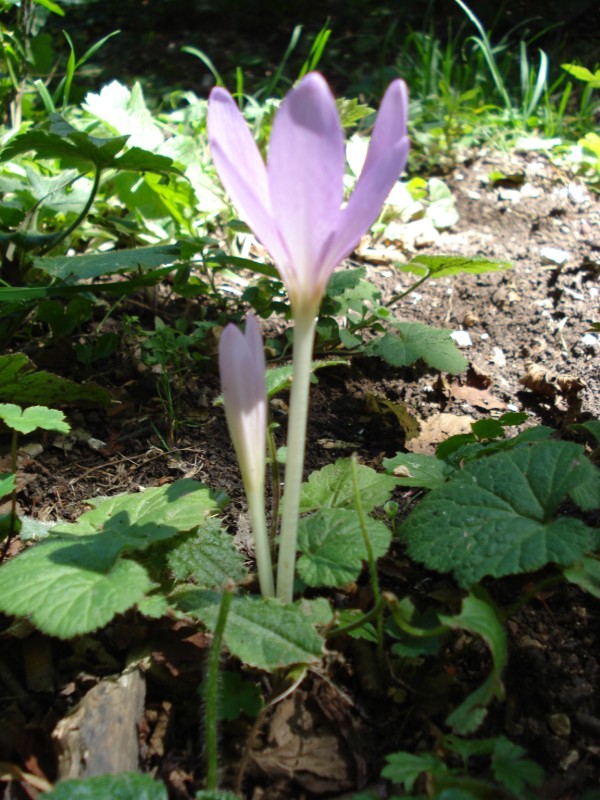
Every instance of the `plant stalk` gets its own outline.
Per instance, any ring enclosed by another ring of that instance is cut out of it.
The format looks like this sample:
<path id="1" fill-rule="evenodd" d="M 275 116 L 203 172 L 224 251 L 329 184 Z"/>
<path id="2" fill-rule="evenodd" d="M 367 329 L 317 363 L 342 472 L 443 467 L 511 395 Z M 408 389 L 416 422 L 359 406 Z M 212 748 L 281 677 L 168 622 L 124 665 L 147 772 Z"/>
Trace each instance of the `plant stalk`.
<path id="1" fill-rule="evenodd" d="M 296 315 L 295 320 L 293 351 L 293 375 L 289 413 L 285 477 L 277 577 L 277 596 L 284 602 L 291 602 L 293 598 L 293 591 L 300 493 L 303 474 L 311 366 L 316 320 L 316 314 L 309 311 Z"/>
<path id="2" fill-rule="evenodd" d="M 251 525 L 255 548 L 255 554 L 262 597 L 273 597 L 275 593 L 269 536 L 266 522 L 264 482 L 263 484 L 247 490 L 247 498 L 251 521 Z"/>

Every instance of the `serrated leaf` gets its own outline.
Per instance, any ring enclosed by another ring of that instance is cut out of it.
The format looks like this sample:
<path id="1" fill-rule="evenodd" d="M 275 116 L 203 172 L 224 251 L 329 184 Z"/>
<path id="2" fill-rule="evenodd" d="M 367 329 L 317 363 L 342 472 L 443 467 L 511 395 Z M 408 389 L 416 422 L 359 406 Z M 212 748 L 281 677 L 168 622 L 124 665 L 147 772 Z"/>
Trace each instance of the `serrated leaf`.
<path id="1" fill-rule="evenodd" d="M 42 257 L 34 258 L 34 267 L 60 280 L 67 280 L 86 281 L 104 275 L 127 271 L 148 270 L 176 263 L 180 256 L 180 245 L 158 245 L 76 256 Z"/>
<path id="2" fill-rule="evenodd" d="M 516 796 L 520 797 L 524 796 L 527 786 L 536 787 L 540 785 L 544 778 L 544 770 L 536 763 L 524 757 L 526 753 L 525 749 L 511 742 L 502 735 L 497 739 L 492 758 L 492 769 L 495 779 Z"/>
<path id="3" fill-rule="evenodd" d="M 462 372 L 467 368 L 468 362 L 459 351 L 451 337 L 449 330 L 441 329 L 434 329 L 420 323 L 399 323 L 388 319 L 387 322 L 397 328 L 397 333 L 387 333 L 370 341 L 365 349 L 365 354 L 382 358 L 388 363 L 396 367 L 408 366 L 422 360 L 429 366 L 440 371 L 456 374 Z"/>
<path id="4" fill-rule="evenodd" d="M 0 609 L 6 613 L 29 618 L 36 627 L 45 633 L 64 639 L 93 631 L 107 624 L 117 614 L 125 611 L 137 603 L 152 586 L 145 569 L 133 561 L 121 559 L 106 572 L 96 571 L 93 559 L 82 563 L 81 550 L 67 542 L 47 539 L 0 567 Z"/>
<path id="5" fill-rule="evenodd" d="M 382 463 L 386 473 L 393 475 L 396 479 L 398 485 L 433 489 L 444 485 L 454 470 L 450 465 L 435 456 L 416 453 L 398 453 L 392 458 L 385 458 Z"/>
<path id="6" fill-rule="evenodd" d="M 492 260 L 479 257 L 469 257 L 454 255 L 419 255 L 407 264 L 397 265 L 401 271 L 411 272 L 421 276 L 429 274 L 431 278 L 440 278 L 464 273 L 469 274 L 480 274 L 486 272 L 511 269 L 513 265 L 509 262 Z"/>
<path id="7" fill-rule="evenodd" d="M 1 403 L 0 408 L 0 418 L 10 428 L 22 434 L 27 434 L 39 429 L 59 432 L 65 434 L 70 431 L 70 425 L 66 422 L 63 412 L 55 409 L 51 409 L 44 406 L 32 406 L 23 410 L 20 406 L 9 403 Z"/>
<path id="8" fill-rule="evenodd" d="M 300 513 L 326 508 L 354 508 L 355 504 L 352 473 L 352 460 L 341 458 L 310 475 L 308 481 L 302 484 L 300 500 Z M 358 487 L 363 511 L 368 514 L 374 507 L 385 505 L 397 483 L 396 478 L 379 473 L 369 467 L 356 465 Z"/>
<path id="9" fill-rule="evenodd" d="M 114 79 L 112 82 L 103 87 L 98 94 L 87 93 L 84 103 L 84 108 L 92 114 L 108 123 L 114 130 L 129 137 L 132 145 L 142 146 L 152 151 L 163 143 L 164 136 L 146 106 L 141 85 L 136 82 L 131 90 Z"/>
<path id="10" fill-rule="evenodd" d="M 439 615 L 440 622 L 453 629 L 466 630 L 482 637 L 491 651 L 493 666 L 491 673 L 481 686 L 469 695 L 458 708 L 451 713 L 446 721 L 456 732 L 465 735 L 474 732 L 484 720 L 487 707 L 493 699 L 504 700 L 504 690 L 502 675 L 506 665 L 508 648 L 506 632 L 501 618 L 496 608 L 487 594 L 483 589 L 479 588 L 463 599 L 460 615 L 453 616 Z"/>
<path id="11" fill-rule="evenodd" d="M 596 443 L 600 444 L 600 420 L 589 420 L 583 423 L 572 424 L 568 427 L 572 430 L 579 431 L 583 431 L 589 433 L 595 439 Z"/>
<path id="12" fill-rule="evenodd" d="M 579 486 L 588 484 L 596 470 L 585 457 L 582 447 L 573 443 L 549 440 L 515 448 L 469 463 L 444 486 L 429 492 L 400 528 L 400 534 L 406 538 L 410 557 L 440 572 L 453 571 L 458 583 L 466 587 L 477 583 L 486 575 L 497 577 L 536 570 L 551 562 L 565 566 L 577 561 L 600 544 L 600 532 L 586 526 L 581 520 L 565 517 L 552 518 L 559 504 Z"/>
<path id="13" fill-rule="evenodd" d="M 147 489 L 144 493 L 94 500 L 96 508 L 82 515 L 76 523 L 58 523 L 44 541 L 16 557 L 0 568 L 0 609 L 7 613 L 29 617 L 36 626 L 48 634 L 66 638 L 95 630 L 143 599 L 153 586 L 144 568 L 135 562 L 120 557 L 123 553 L 141 550 L 194 527 L 218 507 L 218 498 L 200 483 L 185 479 L 168 486 Z"/>
<path id="14" fill-rule="evenodd" d="M 18 354 L 0 356 L 0 401 L 15 403 L 21 405 L 62 405 L 82 403 L 92 403 L 96 405 L 108 405 L 111 400 L 109 392 L 94 384 L 81 385 L 69 380 L 44 371 L 36 371 L 27 356 Z"/>
<path id="15" fill-rule="evenodd" d="M 231 653 L 248 665 L 269 671 L 297 663 L 315 663 L 321 660 L 323 653 L 323 640 L 315 630 L 314 625 L 327 623 L 322 602 L 317 605 L 305 600 L 285 605 L 276 600 L 249 596 L 237 596 L 233 598 L 227 621 L 224 638 Z M 177 592 L 174 596 L 177 606 L 184 612 L 200 619 L 209 629 L 214 630 L 220 606 L 220 595 L 213 592 L 187 589 Z"/>
<path id="16" fill-rule="evenodd" d="M 111 800 L 167 800 L 167 791 L 164 785 L 154 780 L 148 775 L 137 773 L 123 773 L 119 774 L 95 776 L 79 780 L 75 779 L 61 781 L 49 792 L 45 793 L 43 797 L 49 800 Z"/>
<path id="17" fill-rule="evenodd" d="M 289 389 L 291 385 L 293 369 L 291 364 L 267 370 L 265 376 L 266 382 L 267 396 L 270 399 L 282 391 Z M 343 359 L 331 359 L 329 360 L 316 360 L 311 363 L 311 374 L 314 374 L 318 370 L 324 368 L 338 366 L 347 366 L 349 362 Z"/>
<path id="18" fill-rule="evenodd" d="M 414 754 L 406 752 L 398 752 L 386 756 L 387 765 L 382 770 L 382 777 L 386 778 L 395 783 L 404 785 L 406 791 L 411 792 L 418 777 L 424 773 L 435 775 L 442 775 L 447 773 L 447 769 L 443 761 L 433 753 Z"/>
<path id="19" fill-rule="evenodd" d="M 357 578 L 364 562 L 368 557 L 358 516 L 355 511 L 339 509 L 323 509 L 300 520 L 298 530 L 298 548 L 301 554 L 297 567 L 298 573 L 308 586 L 342 586 Z M 391 539 L 391 532 L 383 522 L 369 518 L 365 522 L 374 557 L 379 558 L 387 553 Z"/>
<path id="20" fill-rule="evenodd" d="M 238 584 L 247 574 L 244 564 L 244 557 L 235 547 L 232 537 L 223 530 L 217 520 L 209 519 L 196 532 L 168 553 L 167 562 L 176 580 L 192 578 L 199 587 L 209 589 L 222 589 L 230 580 Z"/>

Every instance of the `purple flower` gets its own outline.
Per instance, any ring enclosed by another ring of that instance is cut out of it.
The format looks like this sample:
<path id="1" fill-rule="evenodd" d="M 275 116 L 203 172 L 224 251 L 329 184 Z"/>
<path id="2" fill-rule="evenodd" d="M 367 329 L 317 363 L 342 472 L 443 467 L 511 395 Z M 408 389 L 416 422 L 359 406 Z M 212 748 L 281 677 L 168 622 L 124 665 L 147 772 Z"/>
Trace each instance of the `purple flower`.
<path id="1" fill-rule="evenodd" d="M 219 346 L 219 367 L 224 404 L 229 431 L 233 442 L 247 495 L 264 486 L 266 439 L 266 420 L 267 406 L 265 378 L 265 361 L 262 338 L 258 322 L 253 315 L 247 315 L 245 334 L 234 325 L 229 323 L 222 333 Z"/>
<path id="2" fill-rule="evenodd" d="M 310 73 L 286 96 L 275 116 L 266 165 L 236 104 L 225 89 L 218 87 L 211 92 L 208 110 L 208 132 L 212 155 L 221 180 L 241 216 L 272 255 L 290 296 L 294 316 L 316 314 L 331 273 L 342 260 L 349 255 L 377 218 L 383 203 L 406 163 L 409 145 L 406 129 L 408 97 L 405 83 L 398 79 L 390 84 L 381 103 L 364 166 L 355 188 L 345 207 L 343 182 L 345 167 L 344 138 L 334 99 L 324 78 L 319 73 Z"/>

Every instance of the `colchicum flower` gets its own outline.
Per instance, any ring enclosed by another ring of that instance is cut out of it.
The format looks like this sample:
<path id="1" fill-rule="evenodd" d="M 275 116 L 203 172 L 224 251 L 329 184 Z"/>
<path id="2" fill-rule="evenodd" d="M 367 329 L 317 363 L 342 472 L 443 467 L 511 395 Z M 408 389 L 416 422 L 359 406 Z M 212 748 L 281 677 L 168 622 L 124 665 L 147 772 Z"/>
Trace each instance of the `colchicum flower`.
<path id="1" fill-rule="evenodd" d="M 233 324 L 227 325 L 221 336 L 219 346 L 219 366 L 224 405 L 229 431 L 236 453 L 248 502 L 252 525 L 260 584 L 263 596 L 274 595 L 273 577 L 264 506 L 266 445 L 267 404 L 264 349 L 259 325 L 254 315 L 248 315 L 244 334 Z"/>
<path id="2" fill-rule="evenodd" d="M 284 99 L 274 118 L 266 166 L 247 125 L 231 95 L 219 86 L 211 91 L 208 110 L 208 135 L 213 159 L 222 182 L 240 215 L 271 254 L 289 294 L 294 317 L 307 312 L 316 314 L 331 273 L 342 260 L 349 255 L 377 218 L 383 203 L 406 163 L 409 147 L 406 126 L 408 97 L 405 83 L 398 79 L 390 84 L 381 103 L 364 166 L 353 193 L 344 208 L 345 149 L 343 132 L 334 99 L 324 78 L 319 73 L 309 73 Z"/>
<path id="3" fill-rule="evenodd" d="M 408 98 L 405 82 L 395 79 L 387 89 L 376 120 L 364 165 L 352 195 L 344 205 L 345 152 L 343 130 L 333 97 L 323 76 L 311 72 L 285 97 L 274 118 L 266 166 L 243 117 L 230 94 L 220 86 L 212 90 L 208 105 L 208 135 L 213 159 L 222 182 L 239 213 L 272 256 L 288 292 L 294 321 L 293 368 L 277 579 L 277 596 L 285 602 L 292 601 L 301 482 L 302 484 L 312 350 L 318 308 L 333 270 L 352 251 L 376 219 L 386 198 L 406 163 L 409 145 L 406 129 Z"/>

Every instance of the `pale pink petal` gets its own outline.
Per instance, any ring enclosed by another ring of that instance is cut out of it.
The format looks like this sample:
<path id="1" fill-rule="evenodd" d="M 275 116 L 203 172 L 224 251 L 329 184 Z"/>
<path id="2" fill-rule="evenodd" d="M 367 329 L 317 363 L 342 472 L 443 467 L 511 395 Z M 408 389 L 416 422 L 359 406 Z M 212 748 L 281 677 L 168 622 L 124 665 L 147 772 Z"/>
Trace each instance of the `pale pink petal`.
<path id="1" fill-rule="evenodd" d="M 219 347 L 219 366 L 224 404 L 228 426 L 246 488 L 259 485 L 264 480 L 266 437 L 266 398 L 264 350 L 259 326 L 255 317 L 248 315 L 245 335 L 233 324 L 227 325 L 221 336 Z"/>
<path id="2" fill-rule="evenodd" d="M 405 82 L 396 79 L 388 88 L 382 102 L 373 132 L 364 166 L 355 188 L 342 215 L 334 240 L 321 260 L 325 272 L 330 271 L 355 248 L 361 238 L 376 220 L 383 204 L 394 184 L 405 167 L 409 149 L 409 142 L 406 132 L 406 123 L 408 103 L 408 96 Z"/>
<path id="3" fill-rule="evenodd" d="M 268 177 L 272 212 L 290 258 L 289 263 L 278 263 L 287 284 L 293 295 L 308 296 L 314 281 L 314 276 L 319 267 L 318 259 L 326 243 L 337 228 L 343 196 L 343 179 L 345 166 L 344 137 L 334 99 L 324 78 L 316 73 L 310 73 L 284 99 L 274 121 L 268 155 Z"/>
<path id="4" fill-rule="evenodd" d="M 286 258 L 279 235 L 272 219 L 269 196 L 266 167 L 246 122 L 230 94 L 224 88 L 216 87 L 211 92 L 208 104 L 207 128 L 212 157 L 222 183 L 238 212 L 264 246 L 269 250 L 276 261 Z"/>

